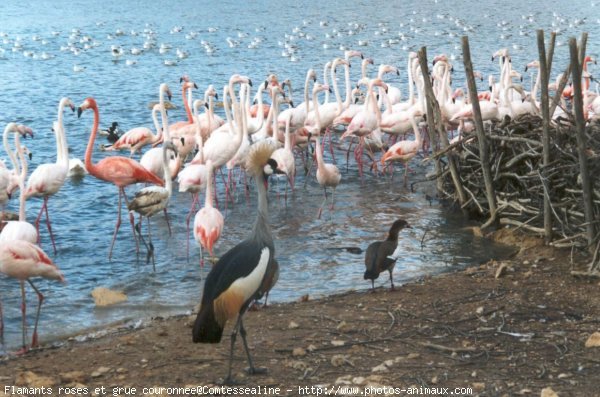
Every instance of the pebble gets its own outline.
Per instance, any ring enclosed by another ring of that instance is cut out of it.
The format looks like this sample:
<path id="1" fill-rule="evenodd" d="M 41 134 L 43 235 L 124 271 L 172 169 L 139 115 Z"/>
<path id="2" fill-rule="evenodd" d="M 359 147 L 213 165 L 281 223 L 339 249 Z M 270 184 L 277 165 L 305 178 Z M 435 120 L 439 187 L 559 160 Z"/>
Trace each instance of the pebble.
<path id="1" fill-rule="evenodd" d="M 585 347 L 587 348 L 600 347 L 600 332 L 595 332 L 589 337 L 585 343 Z"/>

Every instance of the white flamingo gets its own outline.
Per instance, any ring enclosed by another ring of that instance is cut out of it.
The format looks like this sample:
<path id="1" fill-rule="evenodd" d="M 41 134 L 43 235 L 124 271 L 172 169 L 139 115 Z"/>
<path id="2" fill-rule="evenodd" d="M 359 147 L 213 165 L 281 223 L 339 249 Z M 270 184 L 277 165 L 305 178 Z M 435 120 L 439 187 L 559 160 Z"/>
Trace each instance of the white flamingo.
<path id="1" fill-rule="evenodd" d="M 36 168 L 30 176 L 27 182 L 25 198 L 28 199 L 31 197 L 43 197 L 43 204 L 37 217 L 35 223 L 38 234 L 38 244 L 39 242 L 39 223 L 43 213 L 45 212 L 47 225 L 55 255 L 56 253 L 56 247 L 55 240 L 53 235 L 47 206 L 49 198 L 58 192 L 65 182 L 69 169 L 68 148 L 65 131 L 63 125 L 63 115 L 65 106 L 69 106 L 74 111 L 75 107 L 69 98 L 64 97 L 60 100 L 58 108 L 58 121 L 54 129 L 57 147 L 57 161 L 54 163 L 48 163 L 40 165 Z"/>

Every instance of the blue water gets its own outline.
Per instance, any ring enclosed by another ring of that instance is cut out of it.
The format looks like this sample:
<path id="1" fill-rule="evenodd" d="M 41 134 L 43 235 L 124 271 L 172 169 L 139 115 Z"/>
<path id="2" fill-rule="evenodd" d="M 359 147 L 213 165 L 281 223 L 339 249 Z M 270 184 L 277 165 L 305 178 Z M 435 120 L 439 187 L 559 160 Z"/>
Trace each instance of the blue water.
<path id="1" fill-rule="evenodd" d="M 563 70 L 568 58 L 567 38 L 589 31 L 588 54 L 598 55 L 599 7 L 592 1 L 571 1 L 541 6 L 539 2 L 497 1 L 464 2 L 450 1 L 391 2 L 387 1 L 338 2 L 301 1 L 292 3 L 273 1 L 250 2 L 224 1 L 208 4 L 187 0 L 160 6 L 161 2 L 105 0 L 101 2 L 62 0 L 51 3 L 35 0 L 27 3 L 10 1 L 0 3 L 0 127 L 13 120 L 31 126 L 36 138 L 25 142 L 34 155 L 30 168 L 55 160 L 55 144 L 51 128 L 59 99 L 66 95 L 79 105 L 87 95 L 97 98 L 103 127 L 116 120 L 125 129 L 140 125 L 152 126 L 148 102 L 156 101 L 159 83 L 167 82 L 175 94 L 173 101 L 179 108 L 169 112 L 171 121 L 185 119 L 178 90 L 180 76 L 187 73 L 200 86 L 200 96 L 209 83 L 221 88 L 233 73 L 241 73 L 261 82 L 270 72 L 292 80 L 296 89 L 301 87 L 308 67 L 321 71 L 324 62 L 342 54 L 342 48 L 359 49 L 379 63 L 399 65 L 402 76 L 389 76 L 389 82 L 401 87 L 406 98 L 406 54 L 427 44 L 429 57 L 445 52 L 455 63 L 454 86 L 464 85 L 459 37 L 468 33 L 475 70 L 497 74 L 497 64 L 490 61 L 491 54 L 504 46 L 510 49 L 515 70 L 538 57 L 534 29 L 559 30 L 553 75 Z M 364 258 L 337 247 L 366 247 L 370 241 L 384 237 L 390 224 L 398 217 L 407 219 L 414 229 L 401 232 L 400 245 L 403 255 L 394 272 L 397 281 L 483 261 L 497 253 L 497 248 L 464 232 L 461 218 L 447 216 L 439 203 L 426 200 L 426 193 L 432 194 L 432 187 L 418 184 L 415 194 L 402 187 L 400 170 L 393 181 L 367 174 L 362 183 L 352 162 L 347 173 L 341 163 L 344 178 L 336 193 L 336 213 L 326 211 L 322 220 L 315 219 L 323 195 L 313 176 L 306 183 L 299 173 L 296 192 L 284 203 L 274 191 L 283 188 L 282 182 L 270 192 L 271 222 L 281 269 L 280 279 L 270 298 L 274 301 L 294 300 L 303 295 L 319 296 L 345 290 L 367 288 L 370 284 L 362 279 Z M 111 262 L 106 259 L 116 216 L 117 188 L 88 176 L 80 181 L 69 180 L 49 204 L 59 251 L 53 258 L 65 274 L 67 285 L 38 281 L 46 296 L 40 327 L 42 341 L 122 319 L 184 312 L 200 301 L 202 277 L 197 246 L 192 239 L 192 259 L 186 262 L 184 221 L 190 196 L 174 193 L 170 207 L 173 230 L 171 238 L 161 215 L 152 220 L 158 272 L 153 273 L 143 260 L 137 263 L 129 224 L 123 223 Z M 255 199 L 253 190 L 249 204 L 239 192 L 235 205 L 228 208 L 224 232 L 215 250 L 218 256 L 246 236 L 254 217 Z M 4 305 L 6 346 L 16 346 L 20 341 L 20 293 L 17 281 L 0 276 L 0 298 Z M 64 115 L 71 157 L 83 158 L 92 122 L 90 113 L 79 119 L 71 113 Z M 128 301 L 115 307 L 96 309 L 89 292 L 99 285 L 126 292 Z M 422 179 L 430 166 L 416 158 L 410 180 Z M 42 201 L 34 198 L 27 203 L 28 221 L 34 221 Z M 139 56 L 131 55 L 131 47 L 141 48 L 150 36 L 156 45 Z M 118 62 L 112 62 L 111 45 L 120 45 L 125 53 Z M 52 252 L 46 228 L 42 228 L 42 247 Z M 189 58 L 177 59 L 176 49 L 189 52 Z M 167 54 L 158 53 L 162 43 L 172 45 Z M 294 54 L 284 53 L 284 42 L 293 45 Z M 17 212 L 18 201 L 14 198 L 7 209 Z M 382 274 L 376 285 L 388 285 L 387 276 Z M 178 60 L 178 66 L 165 66 L 163 60 Z M 360 70 L 355 63 L 351 79 L 356 80 Z M 227 37 L 240 44 L 229 48 Z M 130 197 L 140 187 L 127 188 Z M 341 161 L 344 153 L 337 149 L 337 160 Z M 35 296 L 30 293 L 27 300 L 34 304 Z M 96 151 L 96 161 L 106 154 Z M 74 72 L 74 67 L 85 68 L 83 72 Z M 137 62 L 128 67 L 127 59 Z"/>

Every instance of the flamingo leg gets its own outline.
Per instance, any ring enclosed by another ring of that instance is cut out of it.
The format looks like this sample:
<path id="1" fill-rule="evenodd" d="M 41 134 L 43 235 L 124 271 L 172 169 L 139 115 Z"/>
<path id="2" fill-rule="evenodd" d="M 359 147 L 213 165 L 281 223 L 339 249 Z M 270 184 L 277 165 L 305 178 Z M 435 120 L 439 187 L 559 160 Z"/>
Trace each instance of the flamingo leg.
<path id="1" fill-rule="evenodd" d="M 34 285 L 32 281 L 28 279 L 28 283 L 29 283 L 36 293 L 38 297 L 38 304 L 35 321 L 32 339 L 31 347 L 34 348 L 38 346 L 38 336 L 37 332 L 40 314 L 42 305 L 44 300 L 44 296 L 43 295 L 35 285 Z"/>
<path id="2" fill-rule="evenodd" d="M 350 136 L 350 143 L 346 152 L 346 172 L 348 172 L 349 168 L 349 154 L 353 144 L 353 140 L 354 136 Z"/>
<path id="3" fill-rule="evenodd" d="M 407 185 L 408 177 L 408 172 L 409 168 L 408 167 L 408 163 L 405 163 L 405 167 L 404 182 L 404 186 L 406 189 Z"/>
<path id="4" fill-rule="evenodd" d="M 192 215 L 195 209 L 196 204 L 198 200 L 198 193 L 192 193 L 193 200 L 192 201 L 189 212 L 186 218 L 187 241 L 186 248 L 187 248 L 186 253 L 187 262 L 189 262 L 189 251 L 190 229 L 190 223 Z"/>
<path id="5" fill-rule="evenodd" d="M 151 242 L 147 244 L 145 240 L 142 235 L 141 226 L 142 221 L 141 218 L 139 222 L 135 224 L 135 229 L 138 234 L 140 238 L 140 239 L 147 250 L 147 258 L 146 256 L 147 262 L 145 263 L 149 263 L 151 256 L 153 259 L 153 246 Z M 153 263 L 154 270 L 155 272 L 154 261 Z"/>
<path id="6" fill-rule="evenodd" d="M 21 279 L 20 284 L 22 299 L 21 305 L 22 319 L 22 348 L 20 352 L 25 353 L 28 349 L 26 344 L 27 334 L 26 311 L 26 298 L 24 282 Z"/>
<path id="7" fill-rule="evenodd" d="M 45 211 L 47 224 L 47 228 L 49 232 L 53 248 L 54 256 L 55 254 L 56 256 L 57 252 L 55 241 L 53 234 L 50 220 L 49 215 L 47 203 L 48 203 L 49 198 L 50 197 L 46 196 L 44 198 L 44 202 L 43 207 Z M 38 240 L 39 238 L 39 229 L 38 231 Z"/>
<path id="8" fill-rule="evenodd" d="M 325 135 L 325 139 L 323 140 L 325 141 L 328 135 L 329 139 L 329 147 L 332 158 L 333 163 L 335 164 L 336 163 L 335 154 L 334 156 L 333 140 L 331 131 L 330 127 L 327 127 L 326 130 Z M 323 148 L 325 144 L 325 143 L 326 142 L 323 142 Z"/>
<path id="9" fill-rule="evenodd" d="M 321 217 L 323 208 L 326 203 L 327 199 L 327 194 L 326 187 L 324 187 L 324 199 L 320 207 L 319 207 L 317 219 L 320 219 Z"/>
<path id="10" fill-rule="evenodd" d="M 39 224 L 44 211 L 44 208 L 45 202 L 44 202 L 41 207 L 38 215 L 35 222 L 35 226 L 37 233 L 37 244 L 40 245 L 41 245 L 41 240 L 39 228 Z"/>
<path id="11" fill-rule="evenodd" d="M 112 254 L 113 249 L 117 234 L 118 231 L 121 224 L 121 208 L 122 200 L 121 196 L 122 192 L 122 188 L 119 188 L 118 210 L 117 222 L 116 223 L 110 248 L 109 253 L 109 261 L 111 260 Z"/>

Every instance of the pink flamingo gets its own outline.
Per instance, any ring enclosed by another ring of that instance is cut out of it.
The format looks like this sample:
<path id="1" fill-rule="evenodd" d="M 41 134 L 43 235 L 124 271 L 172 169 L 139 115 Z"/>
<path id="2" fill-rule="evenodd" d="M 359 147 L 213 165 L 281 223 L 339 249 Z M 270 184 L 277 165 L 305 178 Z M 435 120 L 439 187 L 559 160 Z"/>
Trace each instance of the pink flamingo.
<path id="1" fill-rule="evenodd" d="M 380 161 L 384 166 L 386 162 L 393 161 L 399 161 L 403 162 L 405 167 L 404 184 L 405 188 L 407 186 L 408 168 L 408 162 L 414 157 L 415 157 L 422 145 L 422 138 L 415 119 L 414 113 L 410 120 L 412 125 L 415 136 L 415 140 L 413 141 L 404 140 L 398 142 L 389 148 Z"/>
<path id="2" fill-rule="evenodd" d="M 187 256 L 189 261 L 189 246 L 190 224 L 191 217 L 194 212 L 198 199 L 199 192 L 205 189 L 208 179 L 208 169 L 204 163 L 203 148 L 203 139 L 199 124 L 196 124 L 196 140 L 198 152 L 192 163 L 188 165 L 178 174 L 179 192 L 189 192 L 192 196 L 192 203 L 186 219 L 187 241 Z M 197 109 L 205 103 L 200 100 L 195 100 L 193 104 L 194 113 L 197 113 Z"/>
<path id="3" fill-rule="evenodd" d="M 155 135 L 149 127 L 137 127 L 129 130 L 122 135 L 116 142 L 109 146 L 105 146 L 103 150 L 111 151 L 115 151 L 129 149 L 131 158 L 136 152 L 140 152 L 143 147 L 149 144 L 153 145 L 163 140 L 163 131 L 158 122 L 157 114 L 160 110 L 160 104 L 155 104 L 152 110 L 152 118 L 157 134 Z"/>
<path id="4" fill-rule="evenodd" d="M 26 281 L 32 286 L 38 297 L 38 305 L 31 347 L 36 347 L 38 344 L 38 337 L 37 330 L 41 308 L 44 299 L 43 295 L 29 278 L 38 277 L 65 282 L 63 275 L 58 268 L 44 252 L 44 251 L 29 241 L 17 240 L 6 242 L 0 242 L 0 272 L 17 279 L 20 281 L 22 300 L 22 340 L 23 346 L 21 352 L 25 353 L 28 349 L 26 345 L 26 303 L 24 283 Z"/>
<path id="5" fill-rule="evenodd" d="M 374 85 L 382 88 L 387 91 L 387 86 L 380 78 L 369 80 L 365 102 L 362 110 L 356 114 L 353 118 L 344 134 L 340 137 L 340 141 L 349 136 L 357 136 L 359 139 L 359 144 L 355 150 L 355 156 L 356 160 L 359 165 L 359 172 L 362 178 L 362 156 L 364 148 L 365 138 L 380 127 L 382 121 L 381 117 L 381 113 L 375 99 L 373 89 Z"/>
<path id="6" fill-rule="evenodd" d="M 37 217 L 35 223 L 36 229 L 38 233 L 38 244 L 40 239 L 39 228 L 39 224 L 43 213 L 45 212 L 47 226 L 53 247 L 54 253 L 56 256 L 56 246 L 50 222 L 47 203 L 50 197 L 58 192 L 65 182 L 69 169 L 68 147 L 66 139 L 63 121 L 63 115 L 65 106 L 69 106 L 73 112 L 75 108 L 71 100 L 65 97 L 60 100 L 58 108 L 58 119 L 54 127 L 57 146 L 57 161 L 54 163 L 48 163 L 38 166 L 29 177 L 25 193 L 25 198 L 36 197 L 43 197 L 43 204 Z"/>
<path id="7" fill-rule="evenodd" d="M 321 129 L 320 116 L 320 106 L 317 101 L 317 96 L 318 92 L 329 90 L 329 86 L 316 83 L 313 88 L 313 102 L 315 105 L 315 114 L 316 122 L 315 126 L 316 142 L 315 146 L 317 165 L 316 177 L 318 182 L 324 189 L 324 200 L 319 209 L 318 214 L 318 218 L 320 219 L 323 207 L 327 200 L 327 187 L 333 188 L 332 201 L 330 209 L 333 210 L 334 206 L 334 193 L 341 180 L 341 175 L 337 166 L 333 164 L 325 163 L 323 157 L 323 149 L 320 142 L 320 133 Z"/>
<path id="8" fill-rule="evenodd" d="M 8 170 L 5 165 L 3 160 L 0 160 L 0 205 L 2 208 L 2 215 L 0 218 L 0 222 L 4 217 L 4 208 L 14 191 L 19 187 L 20 177 L 20 172 L 15 154 L 11 149 L 9 144 L 8 137 L 10 133 L 17 133 L 25 137 L 27 133 L 33 135 L 32 130 L 28 127 L 14 123 L 8 123 L 3 134 L 3 146 L 13 166 L 13 170 Z"/>
<path id="9" fill-rule="evenodd" d="M 220 237 L 224 224 L 224 219 L 219 210 L 213 207 L 213 189 L 211 181 L 213 172 L 212 160 L 207 160 L 206 165 L 208 173 L 207 177 L 208 183 L 206 183 L 205 206 L 197 212 L 194 221 L 194 236 L 200 247 L 201 252 L 200 265 L 204 267 L 204 260 L 202 248 L 207 249 L 212 257 L 213 253 L 213 246 Z"/>
<path id="10" fill-rule="evenodd" d="M 20 167 L 19 186 L 20 192 L 19 220 L 15 221 L 10 221 L 6 223 L 0 234 L 0 241 L 10 241 L 19 240 L 28 241 L 36 245 L 39 239 L 39 231 L 31 224 L 26 221 L 26 199 L 25 180 L 27 176 L 28 168 L 28 164 L 24 154 L 28 152 L 27 148 L 21 146 L 19 133 L 15 133 L 14 139 L 16 151 L 18 155 L 21 166 Z M 16 162 L 13 165 L 17 171 L 20 166 Z M 11 122 L 6 129 L 14 128 L 11 124 L 15 124 Z"/>
<path id="11" fill-rule="evenodd" d="M 188 117 L 188 121 L 180 121 L 170 125 L 169 128 L 172 140 L 175 145 L 180 156 L 184 159 L 191 153 L 195 145 L 194 135 L 195 133 L 195 120 L 192 113 L 189 102 L 186 98 L 186 92 L 191 91 L 191 89 L 197 89 L 198 87 L 195 83 L 191 81 L 185 76 L 180 79 L 183 82 L 182 87 L 184 106 Z"/>
<path id="12" fill-rule="evenodd" d="M 94 113 L 94 123 L 85 153 L 85 166 L 89 173 L 98 179 L 115 184 L 119 189 L 118 215 L 109 253 L 109 261 L 112 256 L 112 252 L 117 233 L 121 223 L 121 216 L 122 196 L 128 204 L 128 202 L 124 187 L 136 183 L 150 183 L 164 186 L 163 182 L 159 177 L 147 170 L 137 162 L 129 158 L 117 156 L 106 157 L 94 165 L 92 162 L 92 156 L 95 139 L 98 132 L 99 120 L 99 113 L 96 101 L 91 97 L 87 97 L 78 109 L 78 116 L 79 118 L 84 110 L 91 109 Z M 136 252 L 139 251 L 134 225 L 133 215 L 130 213 L 130 221 L 136 243 Z"/>

